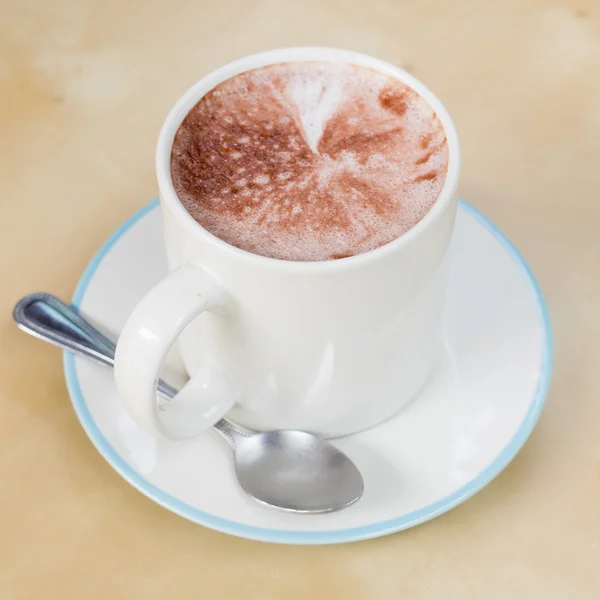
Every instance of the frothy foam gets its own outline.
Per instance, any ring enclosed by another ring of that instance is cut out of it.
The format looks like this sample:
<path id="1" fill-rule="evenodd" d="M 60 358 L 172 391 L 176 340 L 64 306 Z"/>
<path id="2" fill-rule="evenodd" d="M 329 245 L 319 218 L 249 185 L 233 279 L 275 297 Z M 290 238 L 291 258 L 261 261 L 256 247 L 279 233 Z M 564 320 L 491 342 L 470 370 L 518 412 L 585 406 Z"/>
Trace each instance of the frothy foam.
<path id="1" fill-rule="evenodd" d="M 341 258 L 372 250 L 401 236 L 421 220 L 437 199 L 444 183 L 448 161 L 448 147 L 441 123 L 429 105 L 409 87 L 395 79 L 369 69 L 353 65 L 321 62 L 299 62 L 274 65 L 242 73 L 218 85 L 192 108 L 175 134 L 171 158 L 171 174 L 176 193 L 189 213 L 210 232 L 234 246 L 268 257 L 304 261 Z"/>

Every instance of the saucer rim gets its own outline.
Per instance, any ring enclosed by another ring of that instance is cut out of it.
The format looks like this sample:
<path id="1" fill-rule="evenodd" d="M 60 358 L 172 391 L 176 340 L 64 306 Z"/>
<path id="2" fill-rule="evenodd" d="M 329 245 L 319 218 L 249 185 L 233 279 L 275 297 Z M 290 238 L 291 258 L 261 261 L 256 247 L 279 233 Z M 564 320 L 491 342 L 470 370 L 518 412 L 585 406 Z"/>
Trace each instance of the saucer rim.
<path id="1" fill-rule="evenodd" d="M 75 356 L 63 351 L 64 373 L 68 390 L 74 410 L 85 432 L 100 454 L 125 480 L 150 499 L 169 510 L 195 523 L 238 537 L 276 543 L 309 545 L 346 543 L 379 537 L 407 529 L 430 520 L 452 509 L 477 493 L 493 480 L 513 459 L 528 439 L 538 420 L 546 400 L 551 378 L 553 358 L 553 341 L 548 309 L 539 285 L 531 269 L 519 251 L 494 223 L 466 201 L 459 199 L 459 208 L 472 216 L 500 242 L 524 272 L 537 301 L 543 337 L 540 375 L 536 389 L 526 415 L 512 438 L 494 460 L 475 477 L 452 493 L 424 507 L 397 517 L 357 527 L 321 531 L 317 530 L 299 531 L 259 527 L 238 522 L 211 514 L 191 506 L 152 484 L 126 462 L 115 450 L 99 429 L 88 407 L 77 376 Z M 78 310 L 97 269 L 117 241 L 142 218 L 159 206 L 159 199 L 154 199 L 122 223 L 102 245 L 89 263 L 79 281 L 72 298 L 72 305 Z"/>

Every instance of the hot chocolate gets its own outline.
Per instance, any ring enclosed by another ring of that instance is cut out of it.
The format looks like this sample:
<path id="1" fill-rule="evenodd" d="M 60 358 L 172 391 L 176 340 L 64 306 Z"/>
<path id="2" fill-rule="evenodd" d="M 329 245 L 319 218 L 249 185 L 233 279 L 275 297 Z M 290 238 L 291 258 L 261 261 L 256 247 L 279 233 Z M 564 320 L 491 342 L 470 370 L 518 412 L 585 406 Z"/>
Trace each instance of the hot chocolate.
<path id="1" fill-rule="evenodd" d="M 370 69 L 350 64 L 323 62 L 290 62 L 247 71 L 219 84 L 192 108 L 179 127 L 172 146 L 171 172 L 174 188 L 182 204 L 197 222 L 227 243 L 259 255 L 288 260 L 315 261 L 347 257 L 372 250 L 394 240 L 418 223 L 433 206 L 444 184 L 448 162 L 448 146 L 442 125 L 430 105 L 407 85 L 394 78 Z"/>

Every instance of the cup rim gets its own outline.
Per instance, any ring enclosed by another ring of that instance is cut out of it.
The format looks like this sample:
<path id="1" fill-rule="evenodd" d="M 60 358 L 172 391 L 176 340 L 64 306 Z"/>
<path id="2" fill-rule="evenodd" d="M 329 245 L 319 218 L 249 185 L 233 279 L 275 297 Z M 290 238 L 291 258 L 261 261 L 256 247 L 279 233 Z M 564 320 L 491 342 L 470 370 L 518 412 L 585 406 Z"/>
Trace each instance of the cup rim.
<path id="1" fill-rule="evenodd" d="M 300 272 L 314 272 L 339 270 L 363 266 L 385 258 L 412 243 L 434 223 L 456 197 L 461 162 L 459 138 L 453 121 L 442 102 L 421 82 L 403 69 L 386 61 L 355 51 L 326 47 L 289 47 L 269 50 L 237 59 L 209 73 L 187 90 L 170 110 L 160 131 L 156 151 L 156 170 L 161 202 L 168 206 L 191 235 L 200 236 L 216 250 L 227 253 L 232 257 L 262 267 Z M 399 237 L 377 248 L 348 257 L 334 260 L 298 261 L 274 258 L 256 254 L 229 244 L 206 229 L 189 214 L 177 196 L 172 182 L 170 165 L 172 145 L 176 131 L 187 114 L 200 99 L 220 83 L 243 72 L 277 63 L 313 60 L 317 61 L 349 63 L 367 67 L 393 77 L 408 85 L 429 104 L 442 124 L 448 145 L 448 167 L 443 187 L 433 205 L 419 222 Z"/>

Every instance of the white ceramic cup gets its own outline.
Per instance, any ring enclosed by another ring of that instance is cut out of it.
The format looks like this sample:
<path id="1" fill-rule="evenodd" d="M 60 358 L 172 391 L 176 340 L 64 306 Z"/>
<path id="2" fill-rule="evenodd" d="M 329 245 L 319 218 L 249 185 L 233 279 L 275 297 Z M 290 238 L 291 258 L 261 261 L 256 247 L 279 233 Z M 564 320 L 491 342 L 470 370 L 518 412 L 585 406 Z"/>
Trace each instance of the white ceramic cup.
<path id="1" fill-rule="evenodd" d="M 118 341 L 115 365 L 116 385 L 133 418 L 143 427 L 167 437 L 181 439 L 200 433 L 224 415 L 253 429 L 302 429 L 333 437 L 364 430 L 392 416 L 418 394 L 433 371 L 440 346 L 445 284 L 445 258 L 455 220 L 460 163 L 458 135 L 445 107 L 423 84 L 395 65 L 355 52 L 327 48 L 289 48 L 269 51 L 237 60 L 204 77 L 179 100 L 167 117 L 159 137 L 156 164 L 170 273 L 144 297 L 132 313 Z M 448 172 L 439 198 L 421 221 L 401 237 L 377 249 L 340 260 L 310 262 L 285 261 L 261 256 L 231 246 L 207 231 L 188 214 L 175 193 L 169 168 L 173 136 L 190 109 L 217 84 L 242 72 L 270 64 L 292 61 L 325 61 L 351 63 L 368 67 L 405 82 L 431 105 L 443 125 L 449 147 Z M 156 381 L 169 348 L 176 340 L 190 380 L 166 411 L 174 413 L 167 420 L 157 408 Z"/>

